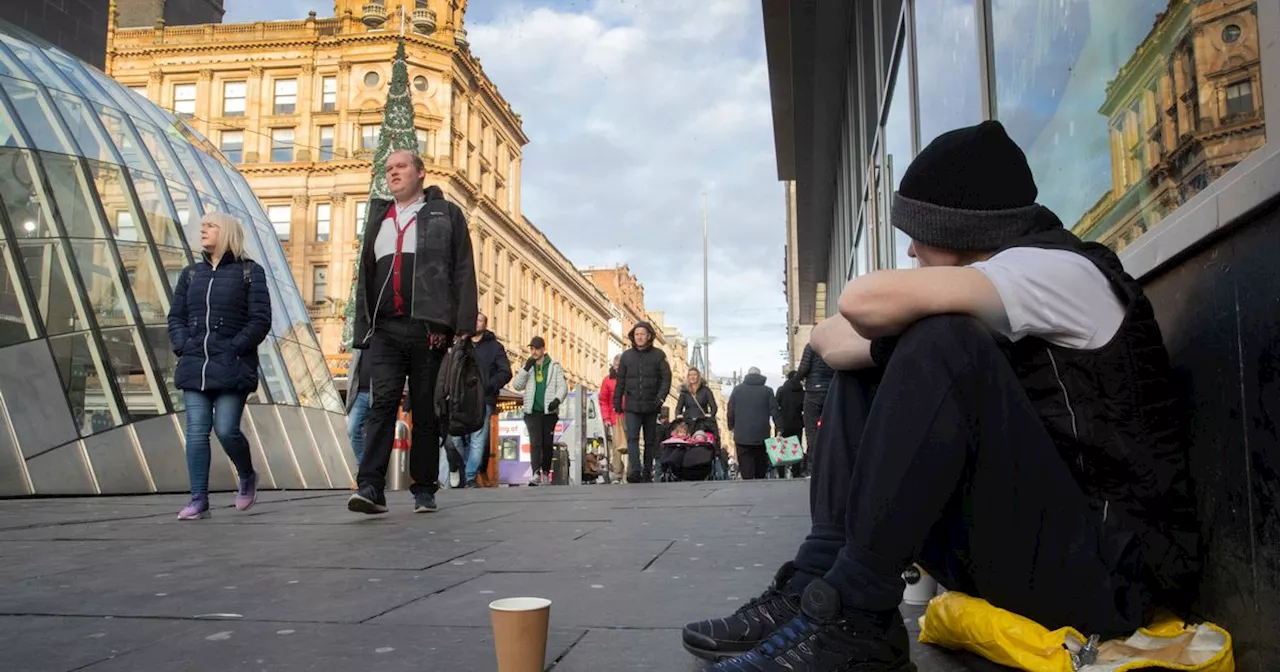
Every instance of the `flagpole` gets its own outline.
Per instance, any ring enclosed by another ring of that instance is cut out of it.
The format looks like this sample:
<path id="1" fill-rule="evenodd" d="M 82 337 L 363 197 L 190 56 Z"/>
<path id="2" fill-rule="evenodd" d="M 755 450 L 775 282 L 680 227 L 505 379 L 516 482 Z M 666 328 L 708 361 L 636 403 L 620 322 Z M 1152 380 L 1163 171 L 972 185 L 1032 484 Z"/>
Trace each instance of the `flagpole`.
<path id="1" fill-rule="evenodd" d="M 708 249 L 707 195 L 704 190 L 703 195 L 703 314 L 703 345 L 704 365 L 707 369 L 705 375 L 710 376 L 711 366 L 710 367 L 709 348 L 710 343 L 709 332 Z"/>

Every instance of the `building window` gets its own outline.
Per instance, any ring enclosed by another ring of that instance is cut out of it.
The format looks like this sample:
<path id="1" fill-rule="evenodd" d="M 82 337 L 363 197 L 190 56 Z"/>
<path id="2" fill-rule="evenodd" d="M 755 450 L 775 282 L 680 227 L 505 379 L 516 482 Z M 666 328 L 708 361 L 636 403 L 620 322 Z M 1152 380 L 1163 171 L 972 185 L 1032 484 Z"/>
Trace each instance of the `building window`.
<path id="1" fill-rule="evenodd" d="M 515 192 L 514 173 L 515 155 L 509 155 L 507 166 L 506 186 L 507 208 L 509 213 L 514 214 L 514 200 Z"/>
<path id="2" fill-rule="evenodd" d="M 368 71 L 363 78 L 363 82 L 366 87 L 376 87 L 380 82 L 380 77 L 378 73 L 373 71 Z"/>
<path id="3" fill-rule="evenodd" d="M 230 117 L 237 117 L 244 116 L 246 109 L 246 96 L 247 88 L 245 82 L 224 82 L 223 101 L 223 116 Z"/>
<path id="4" fill-rule="evenodd" d="M 380 125 L 376 124 L 365 124 L 360 127 L 361 136 L 360 145 L 362 151 L 372 151 L 376 149 L 378 136 Z"/>
<path id="5" fill-rule="evenodd" d="M 334 126 L 322 126 L 319 130 L 319 161 L 331 161 L 334 157 L 334 146 L 335 130 Z"/>
<path id="6" fill-rule="evenodd" d="M 1240 26 L 1235 24 L 1230 24 L 1223 28 L 1222 37 L 1223 42 L 1229 44 L 1234 43 L 1239 40 L 1242 33 Z"/>
<path id="7" fill-rule="evenodd" d="M 493 259 L 493 275 L 494 281 L 503 285 L 501 273 L 501 263 L 503 252 L 502 247 L 495 245 L 495 249 Z"/>
<path id="8" fill-rule="evenodd" d="M 294 138 L 294 131 L 291 127 L 286 129 L 271 129 L 272 148 L 271 157 L 272 162 L 289 162 L 293 161 Z"/>
<path id="9" fill-rule="evenodd" d="M 220 139 L 220 150 L 229 162 L 236 164 L 242 163 L 243 159 L 243 147 L 244 135 L 243 131 L 222 131 Z"/>
<path id="10" fill-rule="evenodd" d="M 420 155 L 427 155 L 428 135 L 427 130 L 421 129 L 415 129 L 415 133 L 417 140 L 417 150 Z"/>
<path id="11" fill-rule="evenodd" d="M 329 242 L 331 225 L 331 204 L 318 204 L 316 211 L 316 242 Z"/>
<path id="12" fill-rule="evenodd" d="M 296 111 L 297 95 L 297 80 L 293 79 L 280 79 L 274 81 L 274 104 L 273 113 L 276 115 L 283 115 L 292 114 Z"/>
<path id="13" fill-rule="evenodd" d="M 1102 7 L 1104 2 L 1039 3 L 1028 0 L 991 0 L 992 43 L 996 45 L 993 77 L 996 115 L 1025 153 L 1034 175 L 1053 175 L 1039 181 L 1038 202 L 1055 212 L 1068 228 L 1085 239 L 1122 242 L 1121 229 L 1142 220 L 1158 227 L 1165 214 L 1181 205 L 1192 191 L 1170 187 L 1189 183 L 1204 166 L 1197 160 L 1173 162 L 1167 174 L 1152 171 L 1180 140 L 1172 134 L 1194 132 L 1201 116 L 1195 109 L 1200 100 L 1215 100 L 1206 93 L 1227 84 L 1220 99 L 1223 109 L 1204 110 L 1207 119 L 1257 114 L 1251 81 L 1216 81 L 1217 68 L 1201 64 L 1258 59 L 1257 27 L 1243 24 L 1223 32 L 1221 42 L 1212 31 L 1199 36 L 1185 13 L 1144 5 L 1121 17 L 1081 12 L 1079 6 Z M 1265 128 L 1244 128 L 1228 137 L 1201 139 L 1203 156 L 1244 156 L 1266 144 Z M 1191 122 L 1176 131 L 1168 124 L 1169 116 Z M 926 63 L 919 64 L 920 92 L 924 99 Z M 1149 73 L 1148 77 L 1134 82 L 1134 73 Z M 1097 72 L 1083 78 L 1065 73 Z M 921 109 L 937 107 L 924 100 Z M 1133 30 L 1133 26 L 1149 26 L 1151 30 Z M 920 34 L 920 45 L 931 44 Z"/>
<path id="14" fill-rule="evenodd" d="M 174 112 L 185 118 L 190 118 L 195 115 L 196 107 L 196 84 L 177 84 L 173 86 L 174 100 Z"/>
<path id="15" fill-rule="evenodd" d="M 322 304 L 327 298 L 327 277 L 328 267 L 325 265 L 317 265 L 313 267 L 312 292 L 312 304 Z"/>
<path id="16" fill-rule="evenodd" d="M 1245 115 L 1254 112 L 1254 105 L 1251 79 L 1231 84 L 1226 87 L 1226 98 L 1227 114 L 1232 115 Z"/>
<path id="17" fill-rule="evenodd" d="M 134 86 L 128 87 L 130 91 L 132 91 L 138 95 L 145 99 L 148 97 L 146 85 L 140 85 L 138 86 Z"/>
<path id="18" fill-rule="evenodd" d="M 429 84 L 428 80 L 425 76 L 419 75 L 413 79 L 414 88 L 421 92 L 426 92 L 428 88 Z"/>
<path id="19" fill-rule="evenodd" d="M 337 108 L 337 78 L 332 76 L 327 76 L 322 78 L 322 102 L 321 111 L 326 112 L 334 112 Z"/>
<path id="20" fill-rule="evenodd" d="M 364 232 L 367 215 L 367 201 L 360 201 L 356 203 L 355 210 L 355 229 L 357 233 L 357 236 L 362 236 Z"/>
<path id="21" fill-rule="evenodd" d="M 288 241 L 290 237 L 291 221 L 291 206 L 287 205 L 268 205 L 267 210 L 268 218 L 277 236 L 280 241 Z"/>

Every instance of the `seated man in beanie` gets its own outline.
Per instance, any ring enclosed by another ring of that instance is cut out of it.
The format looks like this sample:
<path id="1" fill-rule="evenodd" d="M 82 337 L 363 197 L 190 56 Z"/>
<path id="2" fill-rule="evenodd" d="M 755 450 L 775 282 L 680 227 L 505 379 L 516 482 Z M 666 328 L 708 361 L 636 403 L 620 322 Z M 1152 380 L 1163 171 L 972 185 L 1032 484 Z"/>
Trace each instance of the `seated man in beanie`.
<path id="1" fill-rule="evenodd" d="M 1131 633 L 1159 606 L 1179 609 L 1192 597 L 1198 569 L 1199 542 L 1176 396 L 1159 328 L 1141 288 L 1107 247 L 1079 241 L 1050 211 L 1035 203 L 1037 192 L 1026 158 L 996 121 L 946 133 L 925 148 L 905 172 L 892 206 L 892 223 L 914 240 L 909 251 L 921 268 L 870 273 L 850 281 L 839 299 L 840 314 L 815 328 L 811 344 L 839 372 L 829 393 L 813 458 L 810 534 L 767 591 L 727 617 L 687 625 L 682 637 L 694 654 L 719 661 L 715 670 L 808 672 L 913 670 L 901 613 L 902 572 L 915 561 L 947 588 L 973 595 L 1053 629 L 1068 625 L 1105 638 Z"/>

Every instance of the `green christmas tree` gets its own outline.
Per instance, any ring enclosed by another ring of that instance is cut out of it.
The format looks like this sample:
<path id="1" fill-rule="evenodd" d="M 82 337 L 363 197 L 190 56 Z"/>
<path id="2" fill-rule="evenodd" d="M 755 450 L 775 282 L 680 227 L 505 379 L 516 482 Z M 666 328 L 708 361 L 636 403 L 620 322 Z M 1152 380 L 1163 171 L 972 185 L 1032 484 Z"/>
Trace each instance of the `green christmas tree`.
<path id="1" fill-rule="evenodd" d="M 392 152 L 403 150 L 417 152 L 417 139 L 414 127 L 414 113 L 409 85 L 404 42 L 401 38 L 395 55 L 384 113 L 384 120 L 379 134 L 378 143 L 373 155 L 371 168 L 372 178 L 369 198 L 371 210 L 373 199 L 391 200 L 392 196 L 387 187 L 384 170 L 386 160 Z M 353 333 L 359 266 L 363 253 L 363 237 L 359 238 L 356 268 L 353 274 L 347 304 L 345 309 L 342 344 L 344 350 L 349 350 L 353 342 Z"/>

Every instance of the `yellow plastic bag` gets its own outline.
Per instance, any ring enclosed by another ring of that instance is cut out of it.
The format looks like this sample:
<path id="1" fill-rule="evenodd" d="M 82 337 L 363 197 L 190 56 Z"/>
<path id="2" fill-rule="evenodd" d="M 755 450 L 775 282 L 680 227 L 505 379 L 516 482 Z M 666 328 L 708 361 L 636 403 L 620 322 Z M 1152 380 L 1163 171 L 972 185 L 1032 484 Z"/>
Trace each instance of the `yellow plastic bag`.
<path id="1" fill-rule="evenodd" d="M 1235 671 L 1230 634 L 1212 623 L 1188 625 L 1175 618 L 1163 617 L 1127 638 L 1100 643 L 1096 661 L 1077 668 L 1073 665 L 1072 653 L 1081 651 L 1088 638 L 1070 627 L 1050 631 L 1029 619 L 993 606 L 984 600 L 952 591 L 933 598 L 920 620 L 920 642 L 968 651 L 996 663 L 1028 672 L 1123 672 L 1145 668 L 1156 668 L 1202 672 L 1231 672 Z"/>

